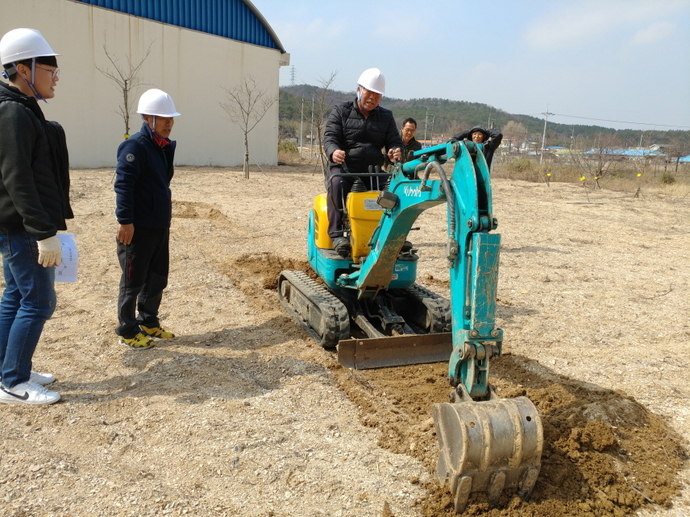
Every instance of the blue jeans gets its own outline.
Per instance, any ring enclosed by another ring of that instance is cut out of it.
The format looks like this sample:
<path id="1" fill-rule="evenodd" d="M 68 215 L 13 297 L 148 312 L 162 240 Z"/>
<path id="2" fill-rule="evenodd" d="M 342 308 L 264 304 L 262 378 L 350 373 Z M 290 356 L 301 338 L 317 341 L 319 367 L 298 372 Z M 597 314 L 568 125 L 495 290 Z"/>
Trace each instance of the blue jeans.
<path id="1" fill-rule="evenodd" d="M 3 386 L 11 387 L 29 380 L 32 364 L 32 359 L 45 323 L 54 312 L 56 305 L 56 295 L 54 287 L 55 272 L 53 267 L 45 268 L 38 263 L 38 251 L 36 237 L 24 231 L 0 231 L 0 252 L 3 258 L 3 269 L 6 286 L 0 302 L 0 372 Z"/>

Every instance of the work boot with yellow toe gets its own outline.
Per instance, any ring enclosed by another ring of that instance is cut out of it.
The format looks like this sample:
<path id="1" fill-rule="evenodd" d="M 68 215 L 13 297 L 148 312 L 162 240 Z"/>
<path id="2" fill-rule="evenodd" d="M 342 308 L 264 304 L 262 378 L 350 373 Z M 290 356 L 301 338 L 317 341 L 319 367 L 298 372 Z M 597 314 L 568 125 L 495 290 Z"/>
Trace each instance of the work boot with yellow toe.
<path id="1" fill-rule="evenodd" d="M 155 327 L 147 327 L 140 324 L 141 331 L 146 335 L 155 338 L 170 339 L 175 337 L 174 333 L 164 330 L 161 326 Z"/>
<path id="2" fill-rule="evenodd" d="M 144 349 L 151 348 L 155 346 L 154 340 L 140 332 L 132 338 L 127 338 L 120 336 L 120 343 L 124 344 L 133 348 L 139 348 Z"/>

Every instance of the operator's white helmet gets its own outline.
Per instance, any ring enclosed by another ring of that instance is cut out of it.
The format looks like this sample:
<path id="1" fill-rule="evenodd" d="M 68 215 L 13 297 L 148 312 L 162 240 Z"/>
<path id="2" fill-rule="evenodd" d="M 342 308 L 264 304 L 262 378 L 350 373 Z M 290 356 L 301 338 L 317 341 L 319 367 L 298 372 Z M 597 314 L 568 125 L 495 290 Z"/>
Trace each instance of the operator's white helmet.
<path id="1" fill-rule="evenodd" d="M 176 110 L 172 97 L 164 91 L 153 88 L 155 89 L 150 89 L 143 93 L 139 99 L 137 113 L 144 115 L 150 115 L 164 117 L 175 117 L 181 115 Z"/>
<path id="2" fill-rule="evenodd" d="M 24 28 L 18 28 L 10 31 L 5 34 L 0 41 L 0 58 L 3 65 L 19 62 L 27 59 L 59 55 L 51 47 L 39 31 L 34 29 Z"/>
<path id="3" fill-rule="evenodd" d="M 379 94 L 385 94 L 385 78 L 378 68 L 371 68 L 363 71 L 356 83 L 366 89 Z"/>

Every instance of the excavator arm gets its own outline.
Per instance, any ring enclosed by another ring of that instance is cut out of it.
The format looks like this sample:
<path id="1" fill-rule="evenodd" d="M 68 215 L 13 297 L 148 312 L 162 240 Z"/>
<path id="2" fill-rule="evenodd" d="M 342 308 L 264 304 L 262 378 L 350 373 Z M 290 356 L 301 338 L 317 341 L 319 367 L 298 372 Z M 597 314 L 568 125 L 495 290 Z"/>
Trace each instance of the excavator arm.
<path id="1" fill-rule="evenodd" d="M 449 382 L 454 387 L 450 403 L 435 404 L 432 409 L 440 450 L 437 473 L 442 484 L 448 481 L 457 513 L 463 512 L 473 492 L 486 492 L 491 503 L 495 505 L 504 489 L 516 489 L 521 497 L 529 499 L 538 475 L 543 445 L 543 430 L 537 410 L 526 397 L 503 399 L 496 396 L 489 383 L 490 358 L 501 354 L 503 331 L 496 326 L 495 315 L 499 261 L 500 235 L 491 232 L 498 226 L 492 212 L 492 200 L 489 174 L 480 144 L 451 141 L 445 144 L 417 151 L 412 161 L 396 167 L 387 191 L 382 192 L 377 202 L 385 209 L 370 241 L 371 250 L 358 271 L 340 276 L 339 286 L 357 290 L 359 298 L 373 298 L 390 284 L 396 259 L 408 234 L 421 212 L 446 202 L 448 234 L 446 253 L 450 275 L 452 323 L 452 349 L 448 365 Z M 448 176 L 442 166 L 452 161 L 453 171 Z"/>
<path id="2" fill-rule="evenodd" d="M 453 387 L 462 382 L 473 398 L 488 398 L 488 361 L 491 356 L 499 354 L 502 331 L 495 327 L 494 319 L 500 236 L 489 232 L 496 228 L 497 223 L 491 212 L 491 195 L 488 172 L 479 144 L 452 141 L 414 153 L 415 159 L 396 168 L 387 190 L 381 193 L 378 202 L 384 209 L 379 225 L 372 236 L 370 244 L 371 251 L 357 272 L 342 275 L 337 281 L 340 286 L 357 290 L 359 298 L 373 298 L 390 284 L 399 252 L 419 215 L 426 210 L 443 203 L 447 205 L 448 240 L 446 250 L 450 276 L 453 330 L 452 335 L 453 348 L 449 365 L 449 377 Z M 447 176 L 443 165 L 453 159 L 453 173 Z"/>

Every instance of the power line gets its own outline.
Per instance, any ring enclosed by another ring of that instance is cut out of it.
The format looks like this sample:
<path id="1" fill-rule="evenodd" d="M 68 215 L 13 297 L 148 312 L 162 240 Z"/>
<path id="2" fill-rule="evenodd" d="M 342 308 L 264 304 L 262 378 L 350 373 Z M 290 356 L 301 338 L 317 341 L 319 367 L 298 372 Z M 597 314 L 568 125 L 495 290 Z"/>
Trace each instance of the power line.
<path id="1" fill-rule="evenodd" d="M 550 115 L 572 118 L 598 121 L 619 123 L 651 126 L 673 128 L 686 129 L 690 129 L 690 126 L 667 125 L 661 124 L 655 124 L 645 123 L 626 121 L 603 119 L 586 117 L 576 116 L 561 114 L 552 114 Z"/>

